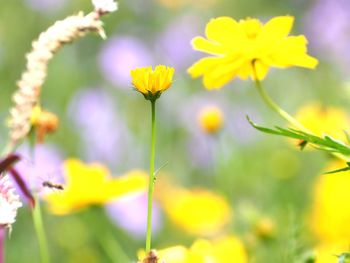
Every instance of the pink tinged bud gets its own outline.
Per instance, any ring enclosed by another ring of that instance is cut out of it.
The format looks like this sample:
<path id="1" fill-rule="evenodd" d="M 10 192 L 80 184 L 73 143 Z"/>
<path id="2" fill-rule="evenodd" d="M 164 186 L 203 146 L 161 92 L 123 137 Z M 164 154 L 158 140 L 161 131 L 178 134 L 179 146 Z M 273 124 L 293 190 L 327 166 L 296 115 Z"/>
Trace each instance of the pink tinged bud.
<path id="1" fill-rule="evenodd" d="M 0 177 L 0 228 L 11 227 L 11 226 L 15 221 L 15 220 L 17 213 L 17 209 L 22 206 L 22 204 L 20 200 L 18 195 L 15 192 L 15 190 L 7 175 Z"/>

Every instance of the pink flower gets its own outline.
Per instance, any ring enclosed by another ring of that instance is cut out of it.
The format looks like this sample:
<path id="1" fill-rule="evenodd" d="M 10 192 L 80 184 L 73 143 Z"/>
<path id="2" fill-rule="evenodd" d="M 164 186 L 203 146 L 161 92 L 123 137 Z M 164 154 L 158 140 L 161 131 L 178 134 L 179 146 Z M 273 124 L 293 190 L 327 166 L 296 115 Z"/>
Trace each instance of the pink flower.
<path id="1" fill-rule="evenodd" d="M 0 177 L 0 228 L 9 227 L 15 222 L 15 220 L 17 213 L 17 209 L 22 206 L 22 204 L 20 200 L 18 195 L 15 192 L 15 190 L 13 186 L 8 177 L 7 175 Z"/>

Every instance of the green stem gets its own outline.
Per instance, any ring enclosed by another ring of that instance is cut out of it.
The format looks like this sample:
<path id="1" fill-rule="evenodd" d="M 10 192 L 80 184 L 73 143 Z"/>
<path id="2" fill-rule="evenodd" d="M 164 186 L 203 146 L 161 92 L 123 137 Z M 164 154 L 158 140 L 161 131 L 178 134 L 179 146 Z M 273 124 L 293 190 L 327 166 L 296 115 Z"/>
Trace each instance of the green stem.
<path id="1" fill-rule="evenodd" d="M 294 126 L 302 131 L 307 132 L 309 132 L 303 125 L 281 108 L 272 100 L 266 92 L 261 83 L 257 78 L 255 81 L 256 87 L 259 93 L 267 105 L 274 111 L 284 119 Z"/>
<path id="2" fill-rule="evenodd" d="M 152 218 L 153 193 L 154 189 L 154 174 L 155 152 L 155 136 L 156 120 L 155 105 L 156 101 L 152 99 L 151 104 L 151 110 L 152 114 L 151 121 L 152 119 L 151 132 L 151 139 L 150 154 L 149 175 L 149 179 L 148 200 L 148 208 L 147 221 L 146 242 L 146 253 L 147 253 L 151 250 Z"/>
<path id="3" fill-rule="evenodd" d="M 284 119 L 294 126 L 296 128 L 304 132 L 314 135 L 314 133 L 309 130 L 303 125 L 280 107 L 271 98 L 266 92 L 257 76 L 255 65 L 255 63 L 253 60 L 252 64 L 253 68 L 253 71 L 256 87 L 260 95 L 268 106 L 279 115 Z M 345 155 L 338 153 L 330 153 L 335 157 L 345 161 L 347 162 L 350 160 Z"/>
<path id="4" fill-rule="evenodd" d="M 41 262 L 44 263 L 48 263 L 50 262 L 48 249 L 47 244 L 47 243 L 43 222 L 40 204 L 40 201 L 36 197 L 35 207 L 34 207 L 32 212 L 35 230 L 37 235 L 40 250 Z"/>

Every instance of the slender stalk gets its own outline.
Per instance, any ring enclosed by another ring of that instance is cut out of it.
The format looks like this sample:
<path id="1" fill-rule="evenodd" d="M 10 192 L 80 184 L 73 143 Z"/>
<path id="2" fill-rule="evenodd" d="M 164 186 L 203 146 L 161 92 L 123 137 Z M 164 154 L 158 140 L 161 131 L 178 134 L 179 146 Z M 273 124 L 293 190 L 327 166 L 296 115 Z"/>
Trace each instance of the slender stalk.
<path id="1" fill-rule="evenodd" d="M 155 105 L 156 101 L 152 99 L 151 104 L 151 110 L 152 114 L 151 119 L 151 137 L 150 154 L 149 175 L 149 179 L 148 200 L 148 208 L 147 221 L 146 242 L 146 253 L 148 253 L 151 249 L 151 245 L 152 223 L 152 208 L 153 202 L 154 180 L 154 174 L 155 152 L 155 136 L 156 120 Z"/>
<path id="2" fill-rule="evenodd" d="M 37 199 L 35 203 L 36 204 L 32 212 L 34 225 L 38 240 L 40 250 L 41 262 L 44 263 L 48 263 L 50 262 L 48 249 L 47 245 L 47 241 L 43 224 L 42 214 L 41 212 L 40 201 Z"/>
<path id="3" fill-rule="evenodd" d="M 259 93 L 267 105 L 274 111 L 284 119 L 288 121 L 291 124 L 302 131 L 306 132 L 310 132 L 299 122 L 293 117 L 277 105 L 269 96 L 266 92 L 262 85 L 260 81 L 256 78 L 255 81 L 256 87 Z"/>
<path id="4" fill-rule="evenodd" d="M 309 130 L 302 124 L 289 114 L 285 111 L 276 103 L 275 103 L 267 93 L 263 87 L 260 81 L 257 77 L 255 63 L 253 60 L 252 64 L 253 68 L 253 72 L 255 81 L 255 85 L 260 95 L 263 99 L 264 101 L 271 109 L 296 128 L 304 132 L 314 135 L 314 133 Z M 345 161 L 347 162 L 350 160 L 345 155 L 338 153 L 330 153 L 335 157 Z"/>
<path id="5" fill-rule="evenodd" d="M 2 227 L 0 227 L 0 263 L 4 263 L 5 261 L 5 255 L 4 251 L 5 241 L 6 233 L 6 229 Z"/>

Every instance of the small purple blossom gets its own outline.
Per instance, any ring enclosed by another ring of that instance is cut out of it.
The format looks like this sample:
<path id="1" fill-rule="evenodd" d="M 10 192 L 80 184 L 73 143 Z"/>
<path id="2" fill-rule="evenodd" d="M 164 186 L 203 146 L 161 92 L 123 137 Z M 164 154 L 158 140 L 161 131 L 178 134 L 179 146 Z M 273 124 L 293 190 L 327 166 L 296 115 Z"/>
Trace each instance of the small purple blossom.
<path id="1" fill-rule="evenodd" d="M 107 80 L 119 87 L 124 89 L 131 88 L 131 80 L 130 71 L 138 67 L 143 67 L 148 66 L 152 64 L 152 60 L 150 52 L 147 48 L 141 41 L 134 37 L 130 36 L 119 36 L 110 38 L 107 43 L 103 46 L 99 56 L 99 64 L 102 72 Z"/>
<path id="2" fill-rule="evenodd" d="M 26 3 L 31 9 L 45 13 L 46 12 L 53 12 L 58 10 L 64 7 L 67 2 L 67 0 L 25 0 Z"/>
<path id="3" fill-rule="evenodd" d="M 200 34 L 200 18 L 193 15 L 186 15 L 178 18 L 173 21 L 167 26 L 165 30 L 160 36 L 158 40 L 158 46 L 157 50 L 162 54 L 163 54 L 167 64 L 173 66 L 177 69 L 188 67 L 196 58 L 200 58 L 198 52 L 194 52 L 191 46 L 191 41 L 193 37 Z"/>
<path id="4" fill-rule="evenodd" d="M 49 181 L 53 183 L 59 184 L 63 183 L 63 174 L 61 169 L 61 165 L 63 160 L 61 152 L 53 145 L 43 144 L 38 144 L 32 149 L 26 144 L 19 148 L 17 152 L 21 157 L 23 159 L 17 163 L 15 167 L 18 172 L 21 176 L 27 187 L 33 191 L 37 192 L 42 195 L 51 190 L 43 188 L 43 181 Z M 18 193 L 21 193 L 20 189 L 16 187 Z M 24 201 L 26 198 L 23 198 Z"/>
<path id="5" fill-rule="evenodd" d="M 137 238 L 144 238 L 146 232 L 147 210 L 147 193 L 139 193 L 137 194 L 128 196 L 117 200 L 110 204 L 106 206 L 106 210 L 117 226 L 121 227 Z M 152 231 L 157 232 L 161 227 L 161 217 L 159 207 L 155 201 L 153 205 L 152 218 Z"/>
<path id="6" fill-rule="evenodd" d="M 102 89 L 96 88 L 79 90 L 74 96 L 69 107 L 69 112 L 68 114 L 72 121 L 74 126 L 78 130 L 82 140 L 81 148 L 82 148 L 87 161 L 96 161 L 108 164 L 111 167 L 115 167 L 119 165 L 129 158 L 128 151 L 125 149 L 134 149 L 131 144 L 132 142 L 127 128 L 123 119 L 120 118 L 115 111 L 115 104 L 110 95 Z M 134 150 L 132 158 L 137 159 L 137 152 Z"/>
<path id="7" fill-rule="evenodd" d="M 313 48 L 319 53 L 318 56 L 331 60 L 339 66 L 347 69 L 350 65 L 350 56 L 348 51 L 350 48 L 350 26 L 349 22 L 350 18 L 350 2 L 346 0 L 317 0 L 313 6 L 307 14 L 305 18 L 305 29 L 312 48 Z"/>

